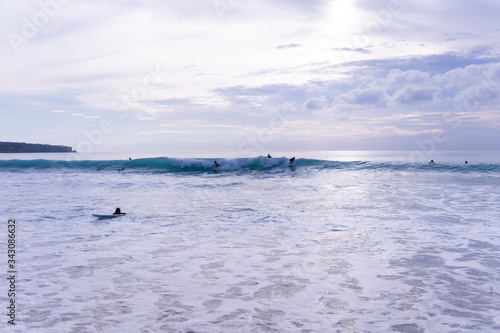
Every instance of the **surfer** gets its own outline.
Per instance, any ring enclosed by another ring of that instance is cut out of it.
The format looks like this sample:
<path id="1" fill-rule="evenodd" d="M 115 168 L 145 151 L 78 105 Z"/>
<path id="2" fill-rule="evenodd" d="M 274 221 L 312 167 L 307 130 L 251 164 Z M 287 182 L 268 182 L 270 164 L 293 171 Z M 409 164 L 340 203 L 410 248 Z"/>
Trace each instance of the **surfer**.
<path id="1" fill-rule="evenodd" d="M 468 164 L 468 161 L 465 161 L 465 164 Z"/>
<path id="2" fill-rule="evenodd" d="M 268 158 L 272 158 L 272 157 L 269 153 L 267 156 Z"/>
<path id="3" fill-rule="evenodd" d="M 294 163 L 295 159 L 295 157 L 291 157 L 293 158 L 289 159 L 289 165 L 292 165 Z"/>
<path id="4" fill-rule="evenodd" d="M 430 164 L 434 164 L 436 163 L 432 160 L 428 163 Z"/>
<path id="5" fill-rule="evenodd" d="M 113 215 L 124 215 L 127 213 L 122 213 L 120 208 L 116 208 L 115 213 L 114 211 Z"/>
<path id="6" fill-rule="evenodd" d="M 215 167 L 216 168 L 220 167 L 220 164 L 216 161 L 214 161 L 214 163 L 212 167 L 213 169 Z"/>

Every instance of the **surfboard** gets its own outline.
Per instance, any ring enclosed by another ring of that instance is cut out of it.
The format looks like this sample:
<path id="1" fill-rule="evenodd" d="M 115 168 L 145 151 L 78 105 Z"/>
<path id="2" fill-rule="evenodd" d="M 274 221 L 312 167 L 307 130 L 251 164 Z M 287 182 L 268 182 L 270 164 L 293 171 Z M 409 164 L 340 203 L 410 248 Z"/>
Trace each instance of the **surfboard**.
<path id="1" fill-rule="evenodd" d="M 114 218 L 126 215 L 127 214 L 110 214 L 112 215 L 106 214 L 92 214 L 92 216 L 97 217 L 101 219 L 110 218 Z"/>

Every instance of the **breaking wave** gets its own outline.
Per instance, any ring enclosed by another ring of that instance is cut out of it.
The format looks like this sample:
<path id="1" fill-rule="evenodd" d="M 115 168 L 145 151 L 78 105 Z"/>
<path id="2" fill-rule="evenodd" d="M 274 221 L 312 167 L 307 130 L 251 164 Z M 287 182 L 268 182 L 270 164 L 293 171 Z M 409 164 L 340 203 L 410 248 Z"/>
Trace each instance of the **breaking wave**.
<path id="1" fill-rule="evenodd" d="M 183 159 L 164 157 L 135 159 L 136 160 L 95 160 L 67 161 L 39 159 L 35 160 L 0 160 L 0 171 L 47 170 L 101 171 L 115 171 L 152 172 L 173 173 L 188 172 L 192 173 L 215 172 L 285 170 L 290 167 L 288 158 L 269 158 L 261 156 L 253 158 L 217 159 L 220 167 L 214 168 L 214 159 L 188 158 Z M 397 171 L 434 171 L 457 172 L 500 172 L 500 164 L 464 164 L 438 163 L 434 164 L 420 163 L 386 162 L 351 161 L 332 161 L 312 159 L 302 159 L 298 158 L 292 166 L 296 169 L 305 169 L 318 170 L 327 169 L 350 170 L 374 170 Z"/>

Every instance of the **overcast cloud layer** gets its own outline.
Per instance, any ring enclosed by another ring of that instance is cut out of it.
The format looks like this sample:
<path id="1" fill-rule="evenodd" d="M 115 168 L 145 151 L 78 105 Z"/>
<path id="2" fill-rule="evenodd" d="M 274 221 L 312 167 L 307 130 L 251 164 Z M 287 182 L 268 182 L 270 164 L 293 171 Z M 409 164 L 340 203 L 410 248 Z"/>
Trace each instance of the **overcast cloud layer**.
<path id="1" fill-rule="evenodd" d="M 491 0 L 466 1 L 352 0 L 311 1 L 259 0 L 126 1 L 110 0 L 43 0 L 0 3 L 0 116 L 0 141 L 17 141 L 71 145 L 81 151 L 112 151 L 161 152 L 172 155 L 180 151 L 221 151 L 251 154 L 280 150 L 375 149 L 381 150 L 456 149 L 488 150 L 500 148 L 499 90 L 500 86 L 500 2 Z"/>

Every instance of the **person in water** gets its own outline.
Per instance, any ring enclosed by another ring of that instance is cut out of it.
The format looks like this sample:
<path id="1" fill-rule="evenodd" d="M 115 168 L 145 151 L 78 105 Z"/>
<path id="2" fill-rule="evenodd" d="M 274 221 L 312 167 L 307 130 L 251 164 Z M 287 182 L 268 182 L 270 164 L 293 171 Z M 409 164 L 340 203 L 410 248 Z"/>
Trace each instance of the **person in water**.
<path id="1" fill-rule="evenodd" d="M 468 161 L 465 161 L 465 164 L 468 164 Z"/>
<path id="2" fill-rule="evenodd" d="M 114 211 L 113 215 L 124 215 L 127 213 L 122 213 L 120 208 L 116 208 L 115 213 Z"/>
<path id="3" fill-rule="evenodd" d="M 212 167 L 218 168 L 219 166 L 220 168 L 220 164 L 216 161 L 214 161 L 214 163 Z"/>
<path id="4" fill-rule="evenodd" d="M 434 164 L 435 163 L 432 159 L 429 163 L 430 164 Z"/>
<path id="5" fill-rule="evenodd" d="M 272 157 L 269 153 L 267 156 L 268 158 L 272 158 Z"/>
<path id="6" fill-rule="evenodd" d="M 295 157 L 292 157 L 289 161 L 289 165 L 292 165 L 294 163 L 295 159 Z"/>

